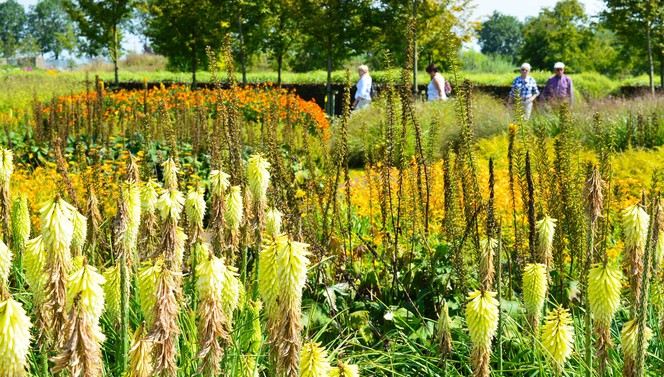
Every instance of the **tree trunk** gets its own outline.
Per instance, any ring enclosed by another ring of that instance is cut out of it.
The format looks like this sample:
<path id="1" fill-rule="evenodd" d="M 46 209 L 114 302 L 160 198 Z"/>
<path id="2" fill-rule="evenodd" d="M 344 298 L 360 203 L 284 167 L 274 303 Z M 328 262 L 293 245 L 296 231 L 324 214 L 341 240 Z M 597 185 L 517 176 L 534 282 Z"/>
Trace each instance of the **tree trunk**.
<path id="1" fill-rule="evenodd" d="M 277 83 L 278 87 L 281 88 L 282 84 L 282 78 L 281 78 L 283 59 L 283 53 L 280 53 L 277 57 L 278 72 Z"/>
<path id="2" fill-rule="evenodd" d="M 660 55 L 660 87 L 664 93 L 664 52 L 661 52 Z"/>
<path id="3" fill-rule="evenodd" d="M 196 47 L 196 43 L 193 43 L 192 48 L 192 89 L 195 89 L 197 83 L 196 78 L 197 64 Z"/>
<path id="4" fill-rule="evenodd" d="M 654 67 L 652 47 L 651 32 L 651 24 L 648 20 L 646 23 L 647 31 L 647 41 L 648 57 L 650 86 L 651 94 L 655 94 L 654 79 Z"/>
<path id="5" fill-rule="evenodd" d="M 244 50 L 244 44 L 242 26 L 242 17 L 240 14 L 238 17 L 238 30 L 239 34 L 240 52 L 241 63 L 242 75 L 242 80 L 243 86 L 246 86 L 247 82 L 246 71 L 246 62 Z"/>
<path id="6" fill-rule="evenodd" d="M 113 54 L 114 72 L 115 86 L 117 87 L 119 86 L 118 67 L 118 49 L 119 51 L 118 42 L 118 37 L 117 24 L 113 26 L 114 42 L 113 51 L 112 56 Z"/>
<path id="7" fill-rule="evenodd" d="M 326 95 L 328 107 L 327 110 L 330 115 L 332 107 L 331 88 L 331 84 L 332 62 L 332 44 L 331 37 L 328 36 L 327 60 L 327 72 L 326 91 Z"/>

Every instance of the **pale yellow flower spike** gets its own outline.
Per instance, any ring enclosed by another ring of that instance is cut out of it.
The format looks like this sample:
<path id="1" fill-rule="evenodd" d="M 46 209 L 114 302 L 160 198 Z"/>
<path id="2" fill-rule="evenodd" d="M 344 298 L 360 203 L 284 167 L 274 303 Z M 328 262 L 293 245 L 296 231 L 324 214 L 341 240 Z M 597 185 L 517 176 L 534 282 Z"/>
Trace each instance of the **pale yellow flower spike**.
<path id="1" fill-rule="evenodd" d="M 592 266 L 589 271 L 588 280 L 588 297 L 591 311 L 595 320 L 607 326 L 611 324 L 612 319 L 614 315 L 620 307 L 622 283 L 623 275 L 619 268 L 609 264 L 605 265 L 601 263 Z"/>
<path id="2" fill-rule="evenodd" d="M 300 361 L 300 377 L 328 377 L 331 369 L 326 350 L 320 346 L 320 343 L 310 342 L 303 346 Z"/>
<path id="3" fill-rule="evenodd" d="M 549 311 L 542 329 L 542 345 L 547 351 L 547 355 L 553 360 L 554 368 L 560 372 L 563 368 L 565 363 L 572 353 L 574 340 L 574 333 L 573 320 L 568 310 L 559 306 L 558 308 Z"/>
<path id="4" fill-rule="evenodd" d="M 29 376 L 26 370 L 28 363 L 27 357 L 30 351 L 30 342 L 31 338 L 30 329 L 32 326 L 30 320 L 21 304 L 10 297 L 6 300 L 0 303 L 0 377 L 20 377 Z"/>
<path id="5" fill-rule="evenodd" d="M 495 298 L 496 293 L 487 291 L 483 292 L 477 290 L 470 293 L 468 297 L 468 302 L 466 308 L 466 319 L 470 336 L 474 345 L 490 348 L 491 342 L 496 333 L 498 325 L 499 303 Z"/>

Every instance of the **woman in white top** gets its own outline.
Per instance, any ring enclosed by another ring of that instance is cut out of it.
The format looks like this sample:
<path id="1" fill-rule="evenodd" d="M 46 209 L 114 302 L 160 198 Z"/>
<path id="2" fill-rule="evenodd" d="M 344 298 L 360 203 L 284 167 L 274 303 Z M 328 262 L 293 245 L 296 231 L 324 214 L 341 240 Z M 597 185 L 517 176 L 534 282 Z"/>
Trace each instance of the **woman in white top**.
<path id="1" fill-rule="evenodd" d="M 428 100 L 447 100 L 447 96 L 445 92 L 445 81 L 442 75 L 438 72 L 439 68 L 434 64 L 429 64 L 426 69 L 426 72 L 431 76 L 431 80 L 427 87 L 427 96 Z"/>
<path id="2" fill-rule="evenodd" d="M 370 105 L 371 99 L 371 93 L 372 79 L 369 74 L 369 68 L 365 65 L 360 65 L 358 68 L 358 73 L 360 78 L 357 84 L 356 83 L 357 90 L 355 94 L 355 100 L 352 106 L 356 109 L 361 109 L 366 107 Z"/>

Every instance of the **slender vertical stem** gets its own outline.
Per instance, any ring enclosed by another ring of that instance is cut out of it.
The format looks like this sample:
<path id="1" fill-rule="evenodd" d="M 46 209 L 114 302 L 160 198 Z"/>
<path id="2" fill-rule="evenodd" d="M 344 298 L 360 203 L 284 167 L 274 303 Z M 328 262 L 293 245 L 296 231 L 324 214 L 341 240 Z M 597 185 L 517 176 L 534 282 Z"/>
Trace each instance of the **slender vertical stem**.
<path id="1" fill-rule="evenodd" d="M 502 299 L 502 243 L 501 223 L 498 226 L 497 238 L 498 238 L 496 270 L 497 275 L 496 279 L 496 283 L 497 299 L 500 303 Z M 502 307 L 499 311 L 498 324 L 497 338 L 498 350 L 498 372 L 502 377 L 503 365 L 503 358 L 502 335 L 503 318 L 502 315 Z"/>
<path id="2" fill-rule="evenodd" d="M 120 259 L 121 277 L 121 306 L 122 310 L 121 315 L 121 352 L 120 356 L 121 362 L 121 375 L 127 370 L 128 364 L 129 341 L 128 340 L 128 323 L 129 309 L 127 293 L 127 266 L 126 264 L 127 252 L 123 252 Z"/>
<path id="3" fill-rule="evenodd" d="M 592 377 L 592 364 L 593 360 L 592 347 L 592 322 L 590 306 L 588 295 L 588 280 L 587 278 L 589 269 L 593 259 L 593 253 L 595 238 L 595 228 L 592 219 L 589 223 L 588 236 L 588 253 L 584 276 L 586 276 L 585 287 L 585 296 L 584 300 L 585 304 L 585 334 L 586 348 L 585 353 L 586 373 L 586 377 Z"/>

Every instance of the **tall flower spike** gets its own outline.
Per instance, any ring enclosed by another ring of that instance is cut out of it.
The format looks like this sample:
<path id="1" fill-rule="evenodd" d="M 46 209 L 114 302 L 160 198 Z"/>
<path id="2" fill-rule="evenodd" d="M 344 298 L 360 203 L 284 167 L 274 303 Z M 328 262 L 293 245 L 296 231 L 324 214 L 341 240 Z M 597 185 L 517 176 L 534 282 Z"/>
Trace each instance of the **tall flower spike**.
<path id="1" fill-rule="evenodd" d="M 597 263 L 589 270 L 588 285 L 588 297 L 592 313 L 596 321 L 609 327 L 613 318 L 620 306 L 622 282 L 623 276 L 619 268 L 608 264 Z"/>
<path id="2" fill-rule="evenodd" d="M 222 171 L 218 170 L 212 170 L 209 175 L 209 179 L 211 191 L 212 196 L 222 197 L 230 185 L 229 180 L 230 176 Z"/>
<path id="3" fill-rule="evenodd" d="M 466 309 L 466 319 L 471 339 L 473 343 L 473 349 L 471 359 L 474 376 L 483 377 L 489 377 L 490 373 L 490 368 L 491 342 L 496 332 L 498 325 L 499 303 L 495 298 L 496 293 L 487 291 L 482 292 L 477 290 L 469 294 Z"/>
<path id="4" fill-rule="evenodd" d="M 230 340 L 231 323 L 228 316 L 224 310 L 224 287 L 227 269 L 223 259 L 213 257 L 197 266 L 197 288 L 199 295 L 199 304 L 197 308 L 199 331 L 199 350 L 198 358 L 202 360 L 199 369 L 199 374 L 212 376 L 218 374 L 220 370 L 220 362 L 224 352 Z"/>
<path id="5" fill-rule="evenodd" d="M 643 208 L 638 203 L 629 207 L 623 212 L 622 221 L 622 226 L 625 242 L 625 260 L 627 264 L 628 277 L 630 284 L 631 299 L 634 304 L 634 307 L 638 307 L 638 303 L 640 298 L 641 278 L 643 270 L 643 259 L 648 231 L 649 221 L 649 216 Z"/>
<path id="6" fill-rule="evenodd" d="M 259 154 L 255 154 L 249 158 L 247 166 L 247 177 L 248 185 L 254 201 L 256 201 L 264 205 L 267 200 L 266 195 L 270 180 L 270 174 L 268 170 L 270 166 L 269 162 Z"/>
<path id="7" fill-rule="evenodd" d="M 202 224 L 205 213 L 206 208 L 206 204 L 204 196 L 205 190 L 203 186 L 198 186 L 198 187 L 191 189 L 188 194 L 185 201 L 185 209 L 189 222 L 193 224 Z"/>
<path id="8" fill-rule="evenodd" d="M 267 235 L 274 236 L 281 233 L 282 213 L 275 208 L 271 208 L 266 215 L 265 230 Z"/>
<path id="9" fill-rule="evenodd" d="M 8 279 L 12 264 L 13 255 L 11 250 L 9 248 L 4 242 L 0 240 L 0 287 L 8 287 Z M 0 292 L 2 291 L 0 288 Z"/>
<path id="10" fill-rule="evenodd" d="M 588 299 L 591 312 L 595 319 L 594 323 L 595 331 L 597 335 L 596 346 L 597 355 L 599 362 L 599 374 L 604 376 L 609 360 L 609 350 L 613 345 L 611 337 L 611 322 L 620 305 L 620 299 L 623 277 L 619 268 L 608 264 L 599 263 L 592 266 L 588 275 Z"/>
<path id="11" fill-rule="evenodd" d="M 273 350 L 277 356 L 277 373 L 281 375 L 293 376 L 297 375 L 298 369 L 301 344 L 302 318 L 302 292 L 306 283 L 307 267 L 309 263 L 308 256 L 308 244 L 292 241 L 287 241 L 285 247 L 277 249 L 276 259 L 278 283 L 278 307 L 279 317 L 276 321 L 275 330 L 271 335 Z"/>
<path id="12" fill-rule="evenodd" d="M 46 285 L 47 277 L 44 271 L 46 264 L 46 257 L 41 235 L 28 241 L 26 245 L 26 249 L 24 255 L 24 259 L 25 277 L 32 293 L 36 304 L 43 302 L 44 294 L 44 289 Z"/>
<path id="13" fill-rule="evenodd" d="M 328 377 L 331 369 L 326 350 L 320 346 L 320 343 L 310 342 L 303 346 L 300 362 L 300 377 Z"/>
<path id="14" fill-rule="evenodd" d="M 177 345 L 180 332 L 178 325 L 178 317 L 180 309 L 179 298 L 181 295 L 180 283 L 181 277 L 179 273 L 171 270 L 165 265 L 161 274 L 159 274 L 156 286 L 156 304 L 154 308 L 154 321 L 150 330 L 149 335 L 150 340 L 154 342 L 153 352 L 155 363 L 155 374 L 166 376 L 175 376 L 177 372 Z"/>
<path id="15" fill-rule="evenodd" d="M 360 377 L 358 365 L 346 364 L 339 360 L 337 367 L 332 368 L 329 377 Z"/>
<path id="16" fill-rule="evenodd" d="M 4 185 L 9 183 L 10 177 L 14 170 L 13 159 L 13 152 L 8 149 L 2 149 L 0 152 L 0 185 Z"/>
<path id="17" fill-rule="evenodd" d="M 163 259 L 157 259 L 154 263 L 150 262 L 146 262 L 138 271 L 137 290 L 141 308 L 146 324 L 146 328 L 151 328 L 154 321 L 155 312 L 154 309 L 156 305 L 157 297 L 157 285 L 163 270 Z"/>
<path id="18" fill-rule="evenodd" d="M 143 326 L 141 326 L 134 332 L 131 349 L 129 353 L 130 359 L 129 368 L 127 373 L 127 377 L 148 377 L 152 376 L 153 369 L 151 353 L 152 351 L 152 343 L 147 338 Z"/>
<path id="19" fill-rule="evenodd" d="M 547 355 L 552 359 L 554 368 L 560 373 L 562 370 L 566 361 L 570 357 L 573 350 L 574 334 L 573 320 L 568 310 L 559 306 L 558 308 L 549 311 L 542 329 L 542 345 L 547 351 Z"/>
<path id="20" fill-rule="evenodd" d="M 29 376 L 27 370 L 31 336 L 30 331 L 31 325 L 30 320 L 21 304 L 10 297 L 4 301 L 0 302 L 0 377 L 20 377 Z"/>
<path id="21" fill-rule="evenodd" d="M 12 229 L 14 236 L 14 242 L 20 242 L 20 248 L 23 249 L 28 241 L 30 236 L 31 227 L 31 223 L 27 197 L 26 195 L 21 195 L 15 199 L 13 204 L 11 220 L 12 224 Z"/>
<path id="22" fill-rule="evenodd" d="M 623 372 L 623 376 L 628 377 L 635 376 L 636 362 L 639 356 L 638 353 L 638 346 L 639 330 L 638 319 L 634 318 L 624 324 L 621 332 L 623 356 L 624 357 Z M 646 345 L 644 352 L 647 348 L 647 344 L 653 336 L 652 330 L 647 325 L 644 329 L 643 339 Z"/>
<path id="23" fill-rule="evenodd" d="M 129 252 L 130 255 L 136 251 L 139 230 L 141 222 L 141 211 L 142 207 L 141 188 L 138 183 L 126 183 L 122 185 L 123 197 L 125 199 L 127 208 L 127 228 L 124 237 L 125 246 Z"/>
<path id="24" fill-rule="evenodd" d="M 70 310 L 76 297 L 78 297 L 78 305 L 80 310 L 91 318 L 99 320 L 104 309 L 104 302 L 105 304 L 103 285 L 105 281 L 104 277 L 98 273 L 95 267 L 89 265 L 85 265 L 77 271 L 73 272 L 68 279 L 67 292 L 67 309 Z"/>
<path id="25" fill-rule="evenodd" d="M 525 266 L 523 274 L 523 292 L 524 302 L 532 329 L 537 331 L 541 314 L 546 298 L 548 283 L 546 265 L 539 263 L 532 263 Z"/>
<path id="26" fill-rule="evenodd" d="M 105 310 L 110 320 L 115 323 L 120 323 L 121 317 L 121 274 L 120 265 L 118 262 L 118 265 L 110 267 L 103 274 L 105 281 L 103 287 L 106 304 L 105 306 Z"/>
<path id="27" fill-rule="evenodd" d="M 236 232 L 239 228 L 243 217 L 243 201 L 242 194 L 240 186 L 232 186 L 230 191 L 226 199 L 226 206 L 225 219 L 228 227 L 232 232 Z"/>
<path id="28" fill-rule="evenodd" d="M 67 307 L 70 313 L 65 328 L 67 342 L 60 351 L 57 357 L 53 358 L 55 365 L 53 369 L 54 373 L 67 369 L 72 376 L 78 376 L 101 377 L 103 368 L 102 353 L 102 347 L 105 337 L 99 324 L 99 320 L 104 309 L 104 294 L 102 286 L 105 282 L 103 276 L 99 274 L 95 268 L 89 265 L 85 265 L 69 277 L 67 289 Z"/>
<path id="29" fill-rule="evenodd" d="M 158 196 L 157 192 L 155 188 L 156 184 L 152 178 L 141 187 L 140 192 L 141 207 L 142 211 L 148 213 L 154 211 L 156 204 L 158 200 Z"/>
<path id="30" fill-rule="evenodd" d="M 172 219 L 176 222 L 179 221 L 182 211 L 184 205 L 185 199 L 181 192 L 177 190 L 174 189 L 170 190 L 166 190 L 160 195 L 158 200 L 156 204 L 156 208 L 159 212 L 160 217 L 164 222 L 168 219 Z"/>
<path id="31" fill-rule="evenodd" d="M 537 244 L 541 260 L 547 266 L 547 270 L 551 268 L 552 258 L 552 252 L 553 242 L 557 220 L 552 218 L 547 215 L 536 223 Z"/>
<path id="32" fill-rule="evenodd" d="M 590 177 L 586 183 L 585 189 L 586 201 L 587 205 L 586 210 L 587 216 L 590 218 L 591 222 L 595 222 L 599 218 L 603 217 L 603 197 L 602 188 L 605 183 L 600 177 L 599 168 L 595 166 Z"/>
<path id="33" fill-rule="evenodd" d="M 73 210 L 72 214 L 73 232 L 71 244 L 71 248 L 75 255 L 81 255 L 86 239 L 87 235 L 87 218 L 77 210 Z"/>
<path id="34" fill-rule="evenodd" d="M 165 188 L 170 190 L 173 189 L 177 189 L 178 182 L 177 178 L 177 174 L 179 170 L 176 164 L 172 158 L 170 158 L 163 162 L 162 166 L 164 173 L 163 175 L 164 177 Z"/>
<path id="35" fill-rule="evenodd" d="M 46 255 L 46 271 L 48 276 L 45 291 L 44 308 L 43 313 L 47 328 L 55 336 L 56 344 L 60 344 L 63 334 L 62 328 L 67 320 L 67 313 L 65 309 L 67 277 L 72 265 L 70 247 L 74 231 L 74 225 L 72 219 L 74 208 L 58 196 L 45 204 L 40 210 L 42 238 Z"/>

